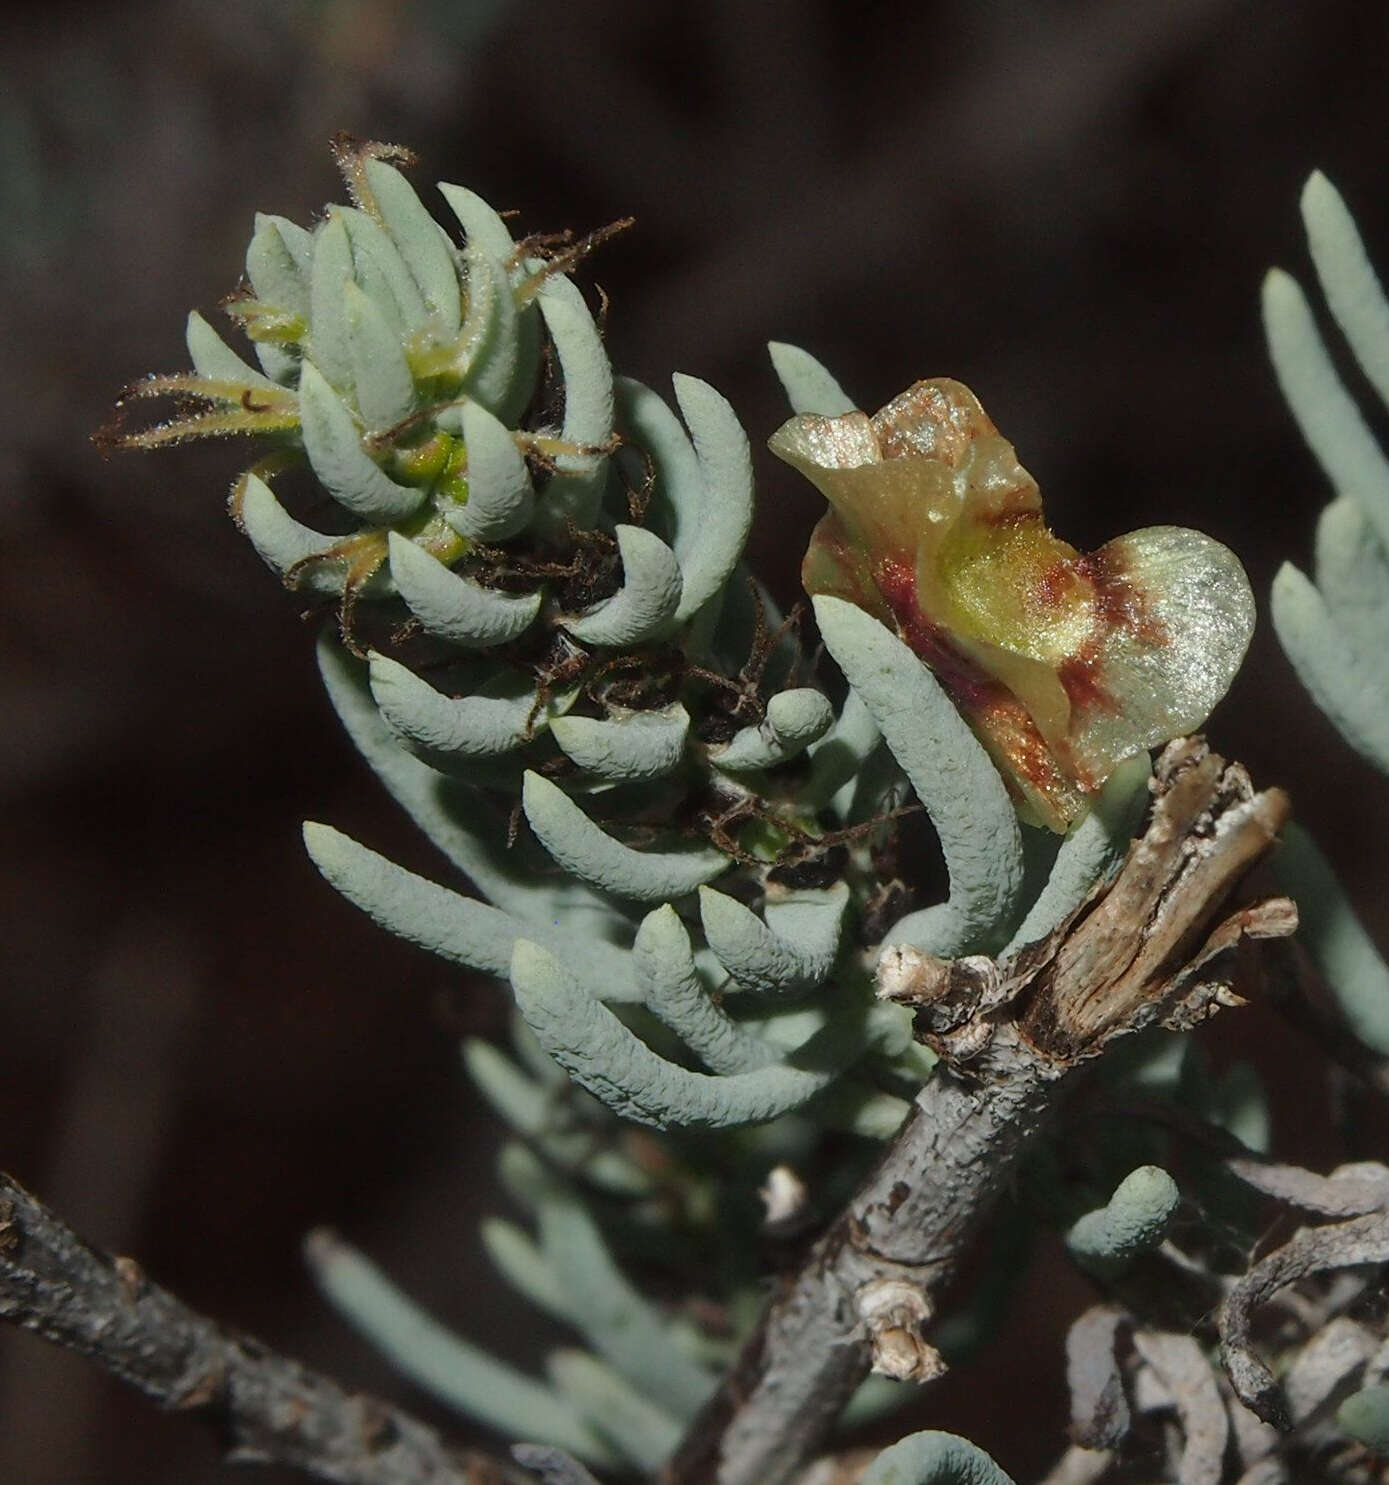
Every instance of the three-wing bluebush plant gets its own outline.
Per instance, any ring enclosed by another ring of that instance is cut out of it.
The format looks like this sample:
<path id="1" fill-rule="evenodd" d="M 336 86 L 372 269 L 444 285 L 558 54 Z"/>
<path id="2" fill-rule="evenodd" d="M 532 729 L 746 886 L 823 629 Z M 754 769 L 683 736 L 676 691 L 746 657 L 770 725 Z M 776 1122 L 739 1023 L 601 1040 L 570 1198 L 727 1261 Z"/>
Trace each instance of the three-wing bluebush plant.
<path id="1" fill-rule="evenodd" d="M 822 658 L 800 605 L 785 615 L 741 563 L 755 499 L 749 438 L 725 398 L 692 375 L 663 392 L 614 375 L 593 310 L 573 277 L 598 239 L 523 238 L 471 191 L 441 185 L 449 225 L 431 216 L 402 172 L 403 151 L 341 143 L 350 199 L 308 227 L 260 216 L 230 312 L 256 356 L 248 362 L 195 313 L 187 324 L 191 370 L 133 386 L 110 439 L 142 449 L 205 436 L 254 435 L 255 456 L 232 488 L 232 515 L 285 586 L 326 611 L 319 663 L 330 700 L 364 759 L 441 854 L 437 880 L 405 870 L 327 822 L 305 825 L 305 846 L 327 882 L 393 934 L 510 986 L 517 1014 L 512 1048 L 469 1042 L 466 1068 L 511 1132 L 499 1168 L 522 1219 L 486 1222 L 480 1240 L 505 1278 L 582 1342 L 527 1377 L 443 1328 L 341 1239 L 317 1233 L 307 1249 L 323 1291 L 418 1384 L 530 1449 L 516 1456 L 550 1480 L 639 1471 L 679 1484 L 863 1479 L 866 1485 L 1007 1485 L 982 1450 L 948 1433 L 915 1433 L 875 1457 L 838 1455 L 835 1435 L 898 1405 L 996 1331 L 1036 1236 L 1051 1228 L 1099 1292 L 1068 1342 L 1072 1442 L 1047 1481 L 1246 1481 L 1365 1478 L 1389 1433 L 1389 1352 L 1370 1283 L 1316 1278 L 1389 1261 L 1389 1170 L 1361 1164 L 1323 1178 L 1263 1159 L 1269 1116 L 1250 1068 L 1210 1075 L 1189 1028 L 1242 994 L 1246 955 L 1291 930 L 1290 906 L 1236 890 L 1279 831 L 1285 807 L 1195 740 L 1148 752 L 1203 725 L 1245 654 L 1255 609 L 1240 563 L 1210 538 L 1168 526 L 1129 534 L 1084 555 L 1046 528 L 1037 487 L 969 389 L 949 380 L 923 381 L 869 417 L 804 350 L 770 348 L 793 414 L 771 445 L 830 501 L 804 564 Z M 1338 492 L 1319 523 L 1316 582 L 1286 567 L 1273 590 L 1273 621 L 1301 679 L 1352 745 L 1389 772 L 1389 467 L 1341 384 L 1294 280 L 1274 274 L 1265 291 L 1270 344 L 1288 400 Z M 1389 1054 L 1389 975 L 1309 840 L 1291 834 L 1278 860 L 1311 928 L 1308 944 L 1369 1053 Z M 1389 403 L 1389 312 L 1340 197 L 1316 176 L 1304 201 L 1318 274 L 1333 314 L 1378 394 Z M 1251 1262 L 1260 1196 L 1336 1219 Z M 800 1265 L 769 1306 L 763 1290 L 768 1242 Z M 1253 1331 L 1254 1310 L 1312 1279 L 1273 1327 Z M 949 1287 L 973 1238 L 983 1254 L 968 1293 Z"/>

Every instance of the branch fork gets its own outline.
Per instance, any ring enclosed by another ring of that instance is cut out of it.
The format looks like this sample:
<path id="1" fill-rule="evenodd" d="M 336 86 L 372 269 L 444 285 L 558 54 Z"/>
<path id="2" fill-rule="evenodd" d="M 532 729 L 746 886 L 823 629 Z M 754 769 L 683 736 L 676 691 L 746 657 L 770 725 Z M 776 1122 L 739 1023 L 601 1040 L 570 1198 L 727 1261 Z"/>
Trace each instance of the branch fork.
<path id="1" fill-rule="evenodd" d="M 948 962 L 906 947 L 885 952 L 877 975 L 880 996 L 915 1006 L 917 1036 L 938 1051 L 942 1061 L 880 1163 L 771 1305 L 718 1393 L 698 1418 L 661 1478 L 668 1485 L 785 1485 L 821 1447 L 843 1405 L 871 1369 L 928 1380 L 942 1370 L 921 1330 L 1019 1161 L 1054 1109 L 1076 1070 L 1117 1038 L 1155 1024 L 1186 1027 L 1243 998 L 1258 970 L 1250 951 L 1257 939 L 1284 937 L 1296 927 L 1296 911 L 1288 900 L 1236 901 L 1242 882 L 1272 846 L 1290 811 L 1282 791 L 1255 792 L 1245 770 L 1220 758 L 1198 737 L 1169 743 L 1155 768 L 1152 818 L 1112 882 L 1103 884 L 1051 934 L 1000 962 L 974 956 Z"/>

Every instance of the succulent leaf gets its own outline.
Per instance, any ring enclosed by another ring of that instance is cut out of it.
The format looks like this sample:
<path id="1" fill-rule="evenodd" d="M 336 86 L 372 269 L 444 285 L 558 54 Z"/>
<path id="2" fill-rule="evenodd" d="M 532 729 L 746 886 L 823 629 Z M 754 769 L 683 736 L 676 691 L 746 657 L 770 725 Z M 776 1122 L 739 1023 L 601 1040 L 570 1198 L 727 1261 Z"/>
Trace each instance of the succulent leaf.
<path id="1" fill-rule="evenodd" d="M 542 593 L 513 594 L 491 589 L 453 571 L 415 543 L 393 531 L 389 535 L 390 572 L 399 593 L 426 631 L 464 649 L 474 650 L 505 645 L 519 638 L 536 620 L 542 603 Z"/>
<path id="2" fill-rule="evenodd" d="M 684 755 L 691 718 L 683 705 L 677 702 L 668 707 L 599 719 L 572 715 L 555 718 L 550 725 L 551 734 L 563 753 L 585 773 L 604 780 L 623 781 L 650 780 L 666 776 L 678 767 Z"/>
<path id="3" fill-rule="evenodd" d="M 316 1234 L 306 1246 L 307 1257 L 320 1289 L 336 1308 L 407 1376 L 445 1402 L 491 1426 L 515 1435 L 544 1439 L 597 1464 L 616 1464 L 618 1457 L 570 1400 L 500 1363 L 448 1331 L 393 1284 L 361 1254 L 336 1238 Z"/>
<path id="4" fill-rule="evenodd" d="M 551 1352 L 546 1368 L 556 1389 L 626 1458 L 645 1471 L 655 1471 L 674 1450 L 683 1432 L 679 1420 L 647 1398 L 612 1369 L 586 1352 L 575 1350 Z"/>
<path id="5" fill-rule="evenodd" d="M 523 324 L 535 311 L 518 306 L 504 268 L 490 253 L 469 243 L 463 255 L 468 287 L 468 305 L 452 362 L 462 373 L 461 387 L 470 399 L 502 418 L 516 415 L 522 394 L 521 388 L 530 382 L 534 368 L 532 350 L 538 347 L 538 337 L 521 333 Z"/>
<path id="6" fill-rule="evenodd" d="M 1316 540 L 1316 582 L 1335 627 L 1343 635 L 1358 664 L 1389 667 L 1389 556 L 1356 501 L 1341 496 L 1328 504 L 1319 517 Z M 1389 674 L 1380 689 L 1389 690 Z"/>
<path id="7" fill-rule="evenodd" d="M 700 916 L 711 949 L 740 989 L 778 995 L 803 993 L 822 983 L 830 975 L 837 954 L 848 895 L 847 885 L 840 883 L 826 890 L 801 892 L 766 905 L 766 922 L 731 896 L 702 887 L 699 894 Z"/>
<path id="8" fill-rule="evenodd" d="M 615 531 L 624 571 L 623 583 L 616 593 L 582 615 L 560 619 L 573 638 L 594 646 L 625 648 L 653 640 L 666 629 L 679 608 L 682 589 L 681 572 L 675 553 L 658 537 L 640 527 L 618 523 Z"/>
<path id="9" fill-rule="evenodd" d="M 815 598 L 816 617 L 827 648 L 872 715 L 936 827 L 950 875 L 950 900 L 904 919 L 889 933 L 887 942 L 912 945 L 934 954 L 947 955 L 1000 946 L 1018 915 L 1023 884 L 1022 848 L 1017 817 L 999 773 L 932 674 L 905 644 L 867 612 L 843 600 L 826 596 Z"/>
<path id="10" fill-rule="evenodd" d="M 685 896 L 730 867 L 730 859 L 714 847 L 690 846 L 639 850 L 622 844 L 591 820 L 559 787 L 535 772 L 526 772 L 522 795 L 523 808 L 532 829 L 549 854 L 570 874 L 617 897 L 643 902 L 654 902 Z"/>
<path id="11" fill-rule="evenodd" d="M 962 1437 L 942 1432 L 929 1431 L 912 1434 L 878 1454 L 862 1478 L 861 1485 L 1015 1485 L 1012 1481 L 983 1450 Z"/>
<path id="12" fill-rule="evenodd" d="M 457 270 L 448 240 L 399 171 L 383 160 L 368 158 L 364 164 L 364 174 L 383 224 L 420 289 L 435 320 L 437 337 L 443 338 L 457 336 L 462 314 Z"/>
<path id="13" fill-rule="evenodd" d="M 535 921 L 525 921 L 409 872 L 329 826 L 306 821 L 303 835 L 309 856 L 326 880 L 341 894 L 389 932 L 460 966 L 505 978 L 517 937 L 524 934 L 563 954 L 606 999 L 615 1002 L 642 1000 L 645 987 L 637 983 L 630 954 L 613 944 L 591 936 L 572 942 L 564 928 Z"/>
<path id="14" fill-rule="evenodd" d="M 797 688 L 775 694 L 768 700 L 764 721 L 741 730 L 724 746 L 711 751 L 711 761 L 721 769 L 733 772 L 766 769 L 796 757 L 825 734 L 834 723 L 835 717 L 832 705 L 822 693 L 813 688 Z"/>
<path id="15" fill-rule="evenodd" d="M 427 494 L 422 488 L 401 485 L 390 479 L 362 447 L 361 436 L 347 408 L 313 362 L 305 359 L 300 375 L 299 398 L 305 451 L 314 472 L 334 499 L 354 514 L 371 523 L 383 526 L 407 519 L 418 511 Z"/>
<path id="16" fill-rule="evenodd" d="M 570 1319 L 596 1353 L 654 1402 L 685 1424 L 707 1399 L 715 1384 L 714 1376 L 671 1342 L 669 1327 L 656 1308 L 638 1294 L 618 1268 L 597 1225 L 570 1188 L 536 1162 L 537 1211 L 542 1252 L 567 1297 Z"/>
<path id="17" fill-rule="evenodd" d="M 330 826 L 307 821 L 303 828 L 305 848 L 316 867 L 334 888 L 389 932 L 467 968 L 497 975 L 505 975 L 521 926 L 505 912 L 443 888 L 403 869 Z"/>
<path id="18" fill-rule="evenodd" d="M 367 212 L 359 208 L 341 207 L 336 209 L 343 222 L 351 249 L 355 278 L 362 288 L 407 337 L 424 330 L 429 321 L 429 310 L 419 287 L 395 244 L 381 225 Z"/>
<path id="19" fill-rule="evenodd" d="M 407 745 L 424 756 L 447 763 L 466 763 L 500 758 L 521 748 L 553 714 L 564 712 L 573 701 L 574 692 L 559 693 L 543 699 L 522 676 L 502 674 L 470 694 L 457 698 L 446 697 L 415 675 L 406 665 L 375 652 L 369 656 L 371 693 L 385 721 Z"/>
<path id="20" fill-rule="evenodd" d="M 639 928 L 633 946 L 633 958 L 647 1008 L 675 1033 L 714 1074 L 727 1074 L 751 1071 L 780 1059 L 780 1051 L 728 1015 L 709 993 L 699 973 L 687 930 L 669 903 L 648 914 Z"/>
<path id="21" fill-rule="evenodd" d="M 535 499 L 531 476 L 512 432 L 480 402 L 466 401 L 458 411 L 458 425 L 466 451 L 466 497 L 462 503 L 448 502 L 443 509 L 444 519 L 462 536 L 473 542 L 489 543 L 507 540 L 524 530 L 531 520 Z"/>
<path id="22" fill-rule="evenodd" d="M 1389 967 L 1361 923 L 1329 863 L 1303 828 L 1289 824 L 1277 858 L 1278 871 L 1298 905 L 1301 939 L 1335 995 L 1351 1029 L 1363 1044 L 1382 1056 L 1389 1055 Z"/>
<path id="23" fill-rule="evenodd" d="M 189 314 L 185 337 L 190 359 L 197 374 L 209 380 L 234 384 L 243 383 L 250 388 L 268 388 L 277 392 L 281 390 L 278 384 L 261 372 L 254 369 L 229 347 L 213 328 L 196 310 Z"/>
<path id="24" fill-rule="evenodd" d="M 484 1251 L 507 1283 L 538 1310 L 563 1323 L 573 1323 L 568 1297 L 555 1271 L 532 1238 L 518 1225 L 500 1218 L 485 1218 L 479 1226 L 479 1236 Z"/>
<path id="25" fill-rule="evenodd" d="M 518 1192 L 525 1207 L 533 1208 L 535 1187 L 533 1146 L 546 1162 L 599 1190 L 625 1198 L 649 1196 L 657 1186 L 652 1174 L 620 1149 L 604 1142 L 594 1122 L 576 1116 L 573 1104 L 582 1099 L 607 1120 L 612 1117 L 585 1094 L 576 1092 L 565 1079 L 562 1091 L 529 1077 L 490 1043 L 474 1038 L 463 1042 L 463 1060 L 468 1073 L 497 1115 L 527 1141 L 526 1147 L 509 1140 L 499 1155 L 499 1173 L 508 1188 Z"/>
<path id="26" fill-rule="evenodd" d="M 371 433 L 385 433 L 406 420 L 415 409 L 416 388 L 399 335 L 376 304 L 352 280 L 343 285 L 350 358 L 356 403 L 366 430 Z"/>
<path id="27" fill-rule="evenodd" d="M 354 259 L 346 225 L 339 210 L 333 210 L 315 234 L 310 287 L 310 313 L 307 348 L 317 366 L 335 388 L 342 390 L 351 386 L 350 333 L 346 314 L 345 285 L 354 278 Z"/>
<path id="28" fill-rule="evenodd" d="M 1389 405 L 1389 304 L 1345 200 L 1321 171 L 1313 171 L 1304 188 L 1301 203 L 1310 251 L 1330 309 L 1361 367 L 1382 401 Z"/>
<path id="29" fill-rule="evenodd" d="M 231 506 L 237 523 L 267 565 L 284 577 L 297 574 L 296 585 L 311 592 L 334 596 L 342 594 L 346 578 L 346 562 L 320 562 L 313 559 L 330 557 L 338 543 L 338 538 L 322 534 L 300 523 L 287 512 L 266 483 L 252 471 L 241 476 L 234 490 Z"/>
<path id="30" fill-rule="evenodd" d="M 545 876 L 533 855 L 508 847 L 507 824 L 480 792 L 436 772 L 406 750 L 382 718 L 366 685 L 366 668 L 325 635 L 319 649 L 320 670 L 331 701 L 354 744 L 386 788 L 430 840 L 491 903 L 527 922 L 551 923 L 563 917 L 577 935 L 607 943 L 629 940 L 628 922 L 603 897 L 577 880 Z"/>
<path id="31" fill-rule="evenodd" d="M 1170 1175 L 1160 1167 L 1149 1165 L 1134 1170 L 1122 1181 L 1105 1207 L 1085 1214 L 1072 1227 L 1066 1238 L 1068 1249 L 1082 1266 L 1103 1277 L 1115 1277 L 1133 1264 L 1138 1257 L 1159 1245 L 1179 1204 L 1181 1195 Z"/>
<path id="32" fill-rule="evenodd" d="M 681 520 L 673 543 L 682 568 L 683 590 L 675 618 L 678 623 L 688 622 L 724 587 L 739 560 L 750 529 L 753 509 L 753 484 L 750 452 L 745 432 L 728 402 L 707 383 L 679 374 L 674 379 L 676 398 L 688 428 L 699 472 L 701 498 L 686 520 Z M 674 504 L 676 485 L 668 486 L 668 496 Z M 681 495 L 692 492 L 682 485 Z M 688 532 L 683 548 L 681 536 Z"/>
<path id="33" fill-rule="evenodd" d="M 523 939 L 514 950 L 510 979 L 522 1014 L 544 1048 L 586 1089 L 621 1115 L 652 1126 L 684 1125 L 720 1128 L 765 1122 L 800 1106 L 829 1086 L 835 1074 L 831 1068 L 802 1068 L 783 1063 L 725 1076 L 694 1072 L 663 1059 L 579 983 L 552 953 Z"/>
<path id="34" fill-rule="evenodd" d="M 503 218 L 481 197 L 467 188 L 455 184 L 439 183 L 439 190 L 463 229 L 468 242 L 481 248 L 499 263 L 506 263 L 513 255 L 515 246 L 510 229 Z M 518 282 L 526 273 L 518 265 L 516 272 Z"/>
<path id="35" fill-rule="evenodd" d="M 314 252 L 313 234 L 282 217 L 258 213 L 255 219 L 255 229 L 246 255 L 246 273 L 254 293 L 259 300 L 280 310 L 307 320 L 310 312 L 309 284 Z"/>
<path id="36" fill-rule="evenodd" d="M 1266 276 L 1263 292 L 1263 317 L 1270 354 L 1284 396 L 1305 439 L 1338 494 L 1354 500 L 1372 524 L 1382 546 L 1389 550 L 1389 464 L 1352 397 L 1340 380 L 1301 286 L 1288 274 L 1275 268 Z"/>
<path id="37" fill-rule="evenodd" d="M 1100 790 L 1090 811 L 1069 830 L 1059 849 L 1045 885 L 1010 941 L 1009 950 L 1043 939 L 1083 902 L 1093 888 L 1121 865 L 1136 832 L 1148 799 L 1148 786 L 1153 772 L 1148 754 L 1142 752 L 1119 766 Z"/>
<path id="38" fill-rule="evenodd" d="M 856 404 L 848 397 L 832 374 L 811 354 L 794 345 L 773 341 L 767 345 L 774 369 L 785 391 L 793 412 L 799 415 L 815 415 L 837 417 L 854 411 Z"/>
<path id="39" fill-rule="evenodd" d="M 1383 653 L 1365 660 L 1353 649 L 1332 616 L 1324 596 L 1299 569 L 1285 562 L 1274 580 L 1271 598 L 1272 615 L 1277 635 L 1302 684 L 1347 742 L 1384 772 L 1389 772 L 1389 694 L 1383 688 L 1387 675 Z"/>

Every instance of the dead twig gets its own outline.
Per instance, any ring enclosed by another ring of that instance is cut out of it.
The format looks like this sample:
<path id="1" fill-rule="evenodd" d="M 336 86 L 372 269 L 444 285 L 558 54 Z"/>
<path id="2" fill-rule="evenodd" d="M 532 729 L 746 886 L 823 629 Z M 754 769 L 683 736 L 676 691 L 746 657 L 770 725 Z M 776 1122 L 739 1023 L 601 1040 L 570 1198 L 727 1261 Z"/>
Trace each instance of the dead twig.
<path id="1" fill-rule="evenodd" d="M 165 1410 L 190 1412 L 219 1434 L 229 1463 L 281 1463 L 337 1485 L 520 1485 L 531 1477 L 501 1460 L 450 1448 L 433 1428 L 380 1400 L 344 1389 L 337 1382 L 203 1316 L 148 1279 L 134 1260 L 95 1251 L 10 1176 L 0 1173 L 0 1318 L 82 1355 Z"/>

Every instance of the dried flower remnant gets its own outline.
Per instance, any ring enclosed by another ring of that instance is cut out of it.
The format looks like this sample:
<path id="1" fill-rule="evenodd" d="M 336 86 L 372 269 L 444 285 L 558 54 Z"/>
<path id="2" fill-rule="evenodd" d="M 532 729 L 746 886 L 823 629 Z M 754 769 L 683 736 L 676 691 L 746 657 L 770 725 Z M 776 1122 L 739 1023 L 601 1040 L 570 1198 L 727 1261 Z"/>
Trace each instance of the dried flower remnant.
<path id="1" fill-rule="evenodd" d="M 1229 687 L 1253 633 L 1254 601 L 1245 573 L 1231 551 L 1195 530 L 1155 526 L 1114 539 L 1089 555 L 1081 553 L 1046 529 L 1038 487 L 970 390 L 952 379 L 920 381 L 875 414 L 793 417 L 771 438 L 772 451 L 806 475 L 832 505 L 814 532 L 802 569 L 806 590 L 852 601 L 895 629 L 941 681 L 1000 767 L 1027 815 L 1061 832 L 1084 813 L 1093 794 L 1123 759 L 1200 726 Z"/>

